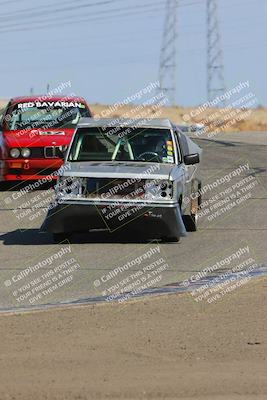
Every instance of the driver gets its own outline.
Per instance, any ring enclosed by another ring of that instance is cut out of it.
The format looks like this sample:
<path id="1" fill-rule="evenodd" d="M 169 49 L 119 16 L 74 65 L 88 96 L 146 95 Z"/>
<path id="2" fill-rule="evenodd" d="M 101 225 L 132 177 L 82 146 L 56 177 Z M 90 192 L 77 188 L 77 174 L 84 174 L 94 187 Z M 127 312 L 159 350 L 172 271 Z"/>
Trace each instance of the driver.
<path id="1" fill-rule="evenodd" d="M 160 158 L 165 157 L 166 155 L 166 143 L 162 136 L 157 136 L 153 135 L 148 137 L 147 138 L 145 146 L 145 152 L 150 152 L 157 153 Z"/>

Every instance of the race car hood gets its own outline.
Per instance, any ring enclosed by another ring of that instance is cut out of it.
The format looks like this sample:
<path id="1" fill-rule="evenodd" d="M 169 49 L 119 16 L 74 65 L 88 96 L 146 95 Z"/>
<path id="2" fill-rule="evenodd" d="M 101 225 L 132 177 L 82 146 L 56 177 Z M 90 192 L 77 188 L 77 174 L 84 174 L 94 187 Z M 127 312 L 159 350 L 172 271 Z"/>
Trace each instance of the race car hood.
<path id="1" fill-rule="evenodd" d="M 72 162 L 68 163 L 68 168 L 63 175 L 68 176 L 86 177 L 99 178 L 136 178 L 137 176 L 141 179 L 150 179 L 167 180 L 177 176 L 180 171 L 180 166 L 172 164 L 146 163 L 126 162 L 109 162 Z"/>
<path id="2" fill-rule="evenodd" d="M 24 130 L 4 131 L 3 134 L 4 140 L 8 148 L 15 147 L 34 147 L 57 146 L 68 145 L 71 139 L 75 129 L 65 129 L 59 128 L 57 129 L 40 129 Z"/>

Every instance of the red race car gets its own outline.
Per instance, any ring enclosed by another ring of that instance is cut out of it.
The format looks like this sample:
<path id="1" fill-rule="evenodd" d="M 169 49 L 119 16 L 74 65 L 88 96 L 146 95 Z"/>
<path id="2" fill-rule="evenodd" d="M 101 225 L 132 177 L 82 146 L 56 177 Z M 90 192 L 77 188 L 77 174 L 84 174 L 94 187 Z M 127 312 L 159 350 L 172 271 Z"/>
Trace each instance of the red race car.
<path id="1" fill-rule="evenodd" d="M 60 97 L 52 97 L 46 95 L 38 97 L 20 97 L 11 99 L 8 104 L 2 117 L 0 137 L 0 182 L 9 181 L 37 180 L 49 176 L 59 169 L 63 163 L 64 153 L 68 146 L 80 117 L 92 117 L 92 114 L 86 102 L 83 98 L 70 96 Z"/>

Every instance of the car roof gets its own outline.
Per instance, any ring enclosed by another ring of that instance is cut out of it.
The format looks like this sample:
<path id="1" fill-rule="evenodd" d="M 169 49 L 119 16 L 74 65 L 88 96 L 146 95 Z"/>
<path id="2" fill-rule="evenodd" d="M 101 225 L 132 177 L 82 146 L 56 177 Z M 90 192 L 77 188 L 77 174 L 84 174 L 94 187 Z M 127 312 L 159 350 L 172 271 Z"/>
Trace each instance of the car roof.
<path id="1" fill-rule="evenodd" d="M 147 122 L 143 119 L 137 119 L 115 118 L 100 118 L 102 119 L 94 118 L 81 118 L 78 124 L 78 127 L 112 127 L 110 128 L 119 127 L 137 127 L 144 128 L 142 127 L 151 128 L 159 128 L 172 129 L 174 124 L 168 119 L 151 119 Z"/>
<path id="2" fill-rule="evenodd" d="M 25 96 L 15 97 L 10 100 L 11 103 L 13 104 L 21 102 L 41 101 L 45 102 L 46 101 L 71 101 L 86 102 L 84 98 L 76 96 L 70 96 L 66 95 L 58 96 L 51 96 L 48 94 L 42 94 L 44 95 L 34 96 Z"/>

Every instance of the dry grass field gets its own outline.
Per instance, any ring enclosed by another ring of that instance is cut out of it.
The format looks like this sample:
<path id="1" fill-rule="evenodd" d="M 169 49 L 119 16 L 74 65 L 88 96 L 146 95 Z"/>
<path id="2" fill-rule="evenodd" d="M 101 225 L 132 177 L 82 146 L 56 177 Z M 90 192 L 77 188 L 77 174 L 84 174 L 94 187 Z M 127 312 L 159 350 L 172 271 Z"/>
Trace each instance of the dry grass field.
<path id="1" fill-rule="evenodd" d="M 90 104 L 91 108 L 95 116 L 111 118 L 122 117 L 147 119 L 154 118 L 168 118 L 177 124 L 190 123 L 200 123 L 205 125 L 209 131 L 217 130 L 221 132 L 250 131 L 267 131 L 267 108 L 249 109 L 221 109 L 209 108 L 203 111 L 201 109 L 201 105 L 199 108 L 167 107 L 148 106 L 144 107 L 139 105 L 129 105 L 116 108 L 112 105 Z M 6 105 L 7 100 L 0 100 L 0 113 Z"/>
<path id="2" fill-rule="evenodd" d="M 91 107 L 95 115 L 111 117 L 149 118 L 153 118 L 157 117 L 162 118 L 168 118 L 177 124 L 190 123 L 201 123 L 209 127 L 209 131 L 214 131 L 216 128 L 222 132 L 245 131 L 267 131 L 267 109 L 263 108 L 255 109 L 248 109 L 244 110 L 238 109 L 221 109 L 209 108 L 203 112 L 201 109 L 195 108 L 171 107 L 163 107 L 159 108 L 153 107 L 142 107 L 141 109 L 136 105 L 123 106 L 118 109 L 113 111 L 111 106 L 96 104 L 92 104 Z"/>

